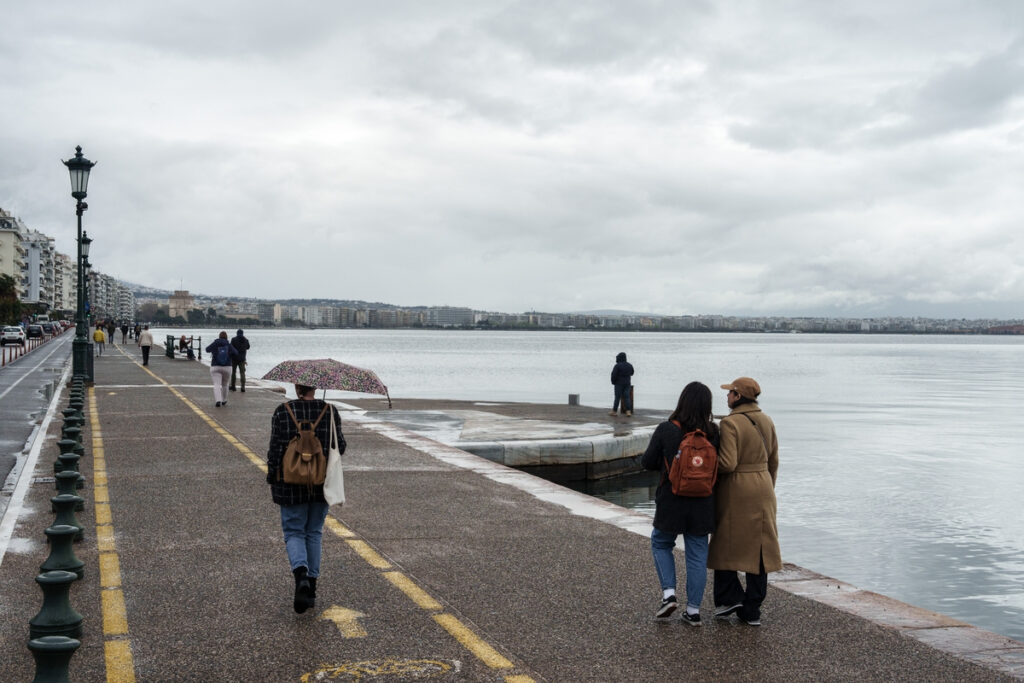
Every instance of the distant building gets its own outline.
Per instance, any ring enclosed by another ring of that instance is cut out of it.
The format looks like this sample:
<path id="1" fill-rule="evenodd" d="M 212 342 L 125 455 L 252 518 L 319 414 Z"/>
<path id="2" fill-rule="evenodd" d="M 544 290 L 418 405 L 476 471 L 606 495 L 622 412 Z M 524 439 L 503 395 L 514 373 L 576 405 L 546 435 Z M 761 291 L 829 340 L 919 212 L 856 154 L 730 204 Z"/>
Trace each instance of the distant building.
<path id="1" fill-rule="evenodd" d="M 25 266 L 25 250 L 22 244 L 22 231 L 26 229 L 19 219 L 0 208 L 0 273 L 14 278 L 16 293 L 19 299 L 23 296 L 22 281 L 22 272 Z"/>
<path id="2" fill-rule="evenodd" d="M 171 318 L 180 317 L 187 320 L 188 314 L 194 307 L 194 299 L 187 290 L 175 290 L 168 300 L 168 313 Z"/>

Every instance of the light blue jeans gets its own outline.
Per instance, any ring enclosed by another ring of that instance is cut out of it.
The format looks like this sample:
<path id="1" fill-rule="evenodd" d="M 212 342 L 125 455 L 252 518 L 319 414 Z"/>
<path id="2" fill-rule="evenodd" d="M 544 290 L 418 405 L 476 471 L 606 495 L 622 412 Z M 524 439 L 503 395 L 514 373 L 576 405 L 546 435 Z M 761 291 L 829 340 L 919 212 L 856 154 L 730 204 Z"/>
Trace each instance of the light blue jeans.
<path id="1" fill-rule="evenodd" d="M 296 505 L 281 505 L 281 519 L 286 549 L 292 571 L 301 566 L 307 567 L 307 577 L 318 578 L 320 569 L 323 527 L 329 506 L 326 502 L 310 502 Z"/>
<path id="2" fill-rule="evenodd" d="M 707 578 L 708 535 L 683 534 L 685 558 L 687 607 L 698 610 L 703 599 Z M 662 590 L 676 588 L 676 570 L 673 550 L 675 546 L 677 535 L 654 528 L 651 535 L 651 545 L 654 562 Z"/>

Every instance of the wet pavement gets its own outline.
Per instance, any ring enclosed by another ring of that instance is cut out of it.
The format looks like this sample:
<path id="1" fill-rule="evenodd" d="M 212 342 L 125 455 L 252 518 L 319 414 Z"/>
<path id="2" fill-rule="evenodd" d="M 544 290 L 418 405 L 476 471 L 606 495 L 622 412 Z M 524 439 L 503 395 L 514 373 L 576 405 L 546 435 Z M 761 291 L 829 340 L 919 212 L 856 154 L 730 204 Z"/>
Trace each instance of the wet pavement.
<path id="1" fill-rule="evenodd" d="M 282 395 L 253 387 L 215 409 L 208 369 L 200 363 L 154 355 L 148 369 L 139 366 L 136 346 L 118 347 L 98 360 L 87 409 L 85 510 L 78 513 L 86 534 L 75 550 L 86 566 L 84 578 L 71 588 L 72 606 L 85 616 L 82 646 L 71 661 L 72 680 L 208 681 L 421 680 L 483 681 L 762 680 L 1006 680 L 1024 676 L 1024 645 L 793 567 L 772 575 L 761 628 L 711 617 L 710 595 L 704 601 L 704 626 L 696 629 L 675 618 L 659 622 L 652 617 L 660 597 L 649 550 L 650 519 L 478 457 L 399 426 L 417 423 L 415 415 L 382 422 L 372 401 L 353 401 L 343 415 L 348 503 L 332 510 L 324 536 L 324 559 L 316 609 L 299 616 L 291 608 L 292 589 L 276 506 L 272 504 L 262 470 L 271 414 Z M 49 506 L 58 422 L 52 421 L 21 488 L 10 541 L 0 553 L 0 669 L 8 680 L 30 680 L 33 668 L 26 644 L 29 620 L 42 604 L 34 579 L 48 551 L 42 531 L 54 519 Z M 603 419 L 582 407 L 396 402 L 396 411 L 433 411 L 453 425 L 480 412 L 589 430 Z"/>

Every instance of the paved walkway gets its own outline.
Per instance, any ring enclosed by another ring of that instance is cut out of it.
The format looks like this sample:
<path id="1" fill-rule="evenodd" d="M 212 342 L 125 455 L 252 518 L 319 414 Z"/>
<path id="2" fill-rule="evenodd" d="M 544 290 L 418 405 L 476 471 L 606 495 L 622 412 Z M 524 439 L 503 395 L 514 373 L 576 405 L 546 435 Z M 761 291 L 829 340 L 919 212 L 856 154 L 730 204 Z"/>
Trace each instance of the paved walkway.
<path id="1" fill-rule="evenodd" d="M 136 346 L 116 347 L 96 362 L 96 380 L 87 404 L 86 510 L 78 514 L 87 534 L 75 550 L 86 565 L 84 578 L 72 587 L 72 605 L 85 616 L 83 644 L 72 660 L 72 681 L 115 681 L 464 680 L 470 681 L 859 680 L 998 681 L 1024 675 L 1024 645 L 791 568 L 772 577 L 761 628 L 707 618 L 698 630 L 677 619 L 659 623 L 651 617 L 660 597 L 649 555 L 649 518 L 559 487 L 352 411 L 342 416 L 349 445 L 346 473 L 349 502 L 329 517 L 317 610 L 298 616 L 291 609 L 292 586 L 278 520 L 262 471 L 271 413 L 281 394 L 258 390 L 231 394 L 227 407 L 215 408 L 205 366 L 154 354 L 149 369 L 139 366 Z M 48 505 L 58 420 L 51 422 L 33 472 L 9 512 L 18 514 L 0 566 L 0 668 L 6 680 L 30 680 L 32 661 L 25 646 L 29 620 L 42 604 L 34 578 L 47 553 L 42 531 L 54 519 Z M 871 599 L 878 624 L 849 613 Z M 961 652 L 958 657 L 931 647 L 931 641 Z"/>

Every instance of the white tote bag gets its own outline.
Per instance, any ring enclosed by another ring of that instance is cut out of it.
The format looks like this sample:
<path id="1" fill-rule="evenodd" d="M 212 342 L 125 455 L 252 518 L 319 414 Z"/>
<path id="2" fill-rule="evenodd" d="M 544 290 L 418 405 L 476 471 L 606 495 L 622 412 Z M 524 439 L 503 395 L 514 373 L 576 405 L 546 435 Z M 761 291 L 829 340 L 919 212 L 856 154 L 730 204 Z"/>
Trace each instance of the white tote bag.
<path id="1" fill-rule="evenodd" d="M 332 407 L 330 419 L 330 441 L 327 455 L 328 457 L 324 490 L 325 499 L 329 506 L 338 505 L 343 505 L 345 501 L 344 478 L 341 460 L 341 454 L 338 444 L 334 415 L 334 409 Z"/>

